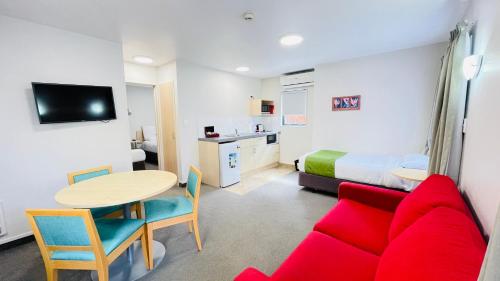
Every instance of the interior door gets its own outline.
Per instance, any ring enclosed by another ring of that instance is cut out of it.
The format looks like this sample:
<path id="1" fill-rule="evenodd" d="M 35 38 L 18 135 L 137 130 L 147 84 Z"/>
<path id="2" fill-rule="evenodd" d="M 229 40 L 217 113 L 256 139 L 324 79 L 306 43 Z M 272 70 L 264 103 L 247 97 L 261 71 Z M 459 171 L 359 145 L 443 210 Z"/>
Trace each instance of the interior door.
<path id="1" fill-rule="evenodd" d="M 175 97 L 174 82 L 168 82 L 160 85 L 158 91 L 156 93 L 158 134 L 159 138 L 158 149 L 160 169 L 174 173 L 178 175 L 176 140 L 176 114 Z"/>

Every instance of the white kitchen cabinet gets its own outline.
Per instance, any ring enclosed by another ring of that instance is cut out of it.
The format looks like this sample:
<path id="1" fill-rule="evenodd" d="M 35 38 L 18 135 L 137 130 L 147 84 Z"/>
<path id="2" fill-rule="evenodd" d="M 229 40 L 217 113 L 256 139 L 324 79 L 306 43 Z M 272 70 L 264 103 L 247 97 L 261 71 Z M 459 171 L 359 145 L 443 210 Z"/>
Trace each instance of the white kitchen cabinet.
<path id="1" fill-rule="evenodd" d="M 261 137 L 257 138 L 247 139 L 240 141 L 241 149 L 241 173 L 247 173 L 259 169 L 274 165 L 275 164 L 277 165 L 279 161 L 279 144 L 267 144 L 266 137 Z"/>
<path id="2" fill-rule="evenodd" d="M 274 101 L 270 100 L 256 99 L 251 99 L 250 102 L 250 115 L 253 116 L 265 117 L 266 116 L 274 116 L 275 109 L 274 106 Z"/>
<path id="3" fill-rule="evenodd" d="M 279 148 L 279 144 L 267 144 L 262 154 L 261 162 L 260 166 L 268 166 L 279 162 L 279 152 L 280 154 Z"/>
<path id="4" fill-rule="evenodd" d="M 240 153 L 240 168 L 241 174 L 244 174 L 261 169 L 278 165 L 279 159 L 279 144 L 275 143 L 271 144 L 267 144 L 267 140 L 266 136 L 260 136 L 258 137 L 238 140 L 240 147 L 239 151 Z M 215 142 L 199 140 L 199 157 L 200 167 L 203 173 L 203 183 L 214 186 L 220 186 L 220 165 L 219 152 L 220 150 L 219 143 Z"/>
<path id="5" fill-rule="evenodd" d="M 254 156 L 253 158 L 254 152 L 254 147 L 250 146 L 246 147 L 241 147 L 240 152 L 241 152 L 240 156 L 241 168 L 241 173 L 245 173 L 251 171 L 253 166 L 254 166 Z"/>

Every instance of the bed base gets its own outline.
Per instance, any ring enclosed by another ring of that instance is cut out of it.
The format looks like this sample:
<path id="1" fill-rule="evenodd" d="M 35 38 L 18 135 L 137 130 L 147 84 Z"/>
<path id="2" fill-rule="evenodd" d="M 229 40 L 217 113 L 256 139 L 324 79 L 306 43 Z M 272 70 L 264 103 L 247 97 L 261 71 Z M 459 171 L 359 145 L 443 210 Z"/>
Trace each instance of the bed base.
<path id="1" fill-rule="evenodd" d="M 144 170 L 146 170 L 145 163 L 145 161 L 136 161 L 138 162 L 133 162 L 133 171 Z"/>
<path id="2" fill-rule="evenodd" d="M 299 185 L 313 190 L 320 191 L 333 194 L 338 195 L 338 190 L 341 183 L 346 182 L 361 184 L 368 184 L 366 183 L 357 182 L 343 179 L 327 177 L 305 173 L 299 171 L 299 175 L 298 180 Z M 377 187 L 385 189 L 397 190 L 403 192 L 409 192 L 402 189 L 390 188 L 384 186 L 369 184 L 368 185 Z"/>
<path id="3" fill-rule="evenodd" d="M 145 150 L 146 158 L 146 163 L 148 163 L 158 165 L 158 157 L 157 153 L 152 152 L 148 151 Z"/>
<path id="4" fill-rule="evenodd" d="M 298 180 L 299 185 L 305 187 L 315 190 L 329 193 L 338 194 L 338 188 L 341 183 L 347 181 L 345 180 L 315 175 L 305 173 L 299 171 L 299 175 Z"/>

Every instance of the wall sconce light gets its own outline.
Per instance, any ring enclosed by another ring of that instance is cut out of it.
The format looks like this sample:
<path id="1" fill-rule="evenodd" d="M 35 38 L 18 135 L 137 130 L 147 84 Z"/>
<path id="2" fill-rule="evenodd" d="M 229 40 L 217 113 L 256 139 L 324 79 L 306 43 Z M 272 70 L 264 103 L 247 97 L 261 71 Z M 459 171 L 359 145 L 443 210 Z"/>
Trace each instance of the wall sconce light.
<path id="1" fill-rule="evenodd" d="M 463 72 L 466 79 L 469 80 L 474 79 L 479 73 L 482 65 L 483 57 L 482 55 L 472 55 L 467 57 L 466 57 L 463 62 Z"/>

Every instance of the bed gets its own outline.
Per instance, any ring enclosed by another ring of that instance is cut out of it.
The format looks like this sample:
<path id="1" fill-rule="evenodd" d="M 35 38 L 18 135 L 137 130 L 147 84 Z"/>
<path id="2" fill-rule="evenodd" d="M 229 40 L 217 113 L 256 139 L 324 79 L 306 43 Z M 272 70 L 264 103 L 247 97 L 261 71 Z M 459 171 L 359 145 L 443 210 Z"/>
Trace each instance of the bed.
<path id="1" fill-rule="evenodd" d="M 158 154 L 157 156 L 158 150 L 157 140 L 156 127 L 154 126 L 143 126 L 142 129 L 143 139 L 144 139 L 142 144 L 141 147 L 145 152 L 146 156 L 146 162 L 152 164 L 158 165 Z"/>
<path id="2" fill-rule="evenodd" d="M 318 150 L 306 154 L 295 161 L 296 168 L 299 172 L 299 185 L 317 190 L 333 193 L 337 193 L 339 184 L 343 182 L 351 182 L 368 184 L 386 188 L 390 188 L 408 191 L 413 190 L 418 184 L 418 182 L 403 179 L 394 175 L 392 171 L 397 168 L 401 167 L 406 168 L 427 170 L 428 157 L 420 154 L 396 155 L 381 155 L 357 153 L 348 153 L 332 150 Z"/>
<path id="3" fill-rule="evenodd" d="M 132 157 L 133 169 L 134 171 L 141 170 L 145 170 L 145 162 L 146 156 L 145 151 L 144 151 L 141 149 L 132 149 L 131 151 Z"/>

